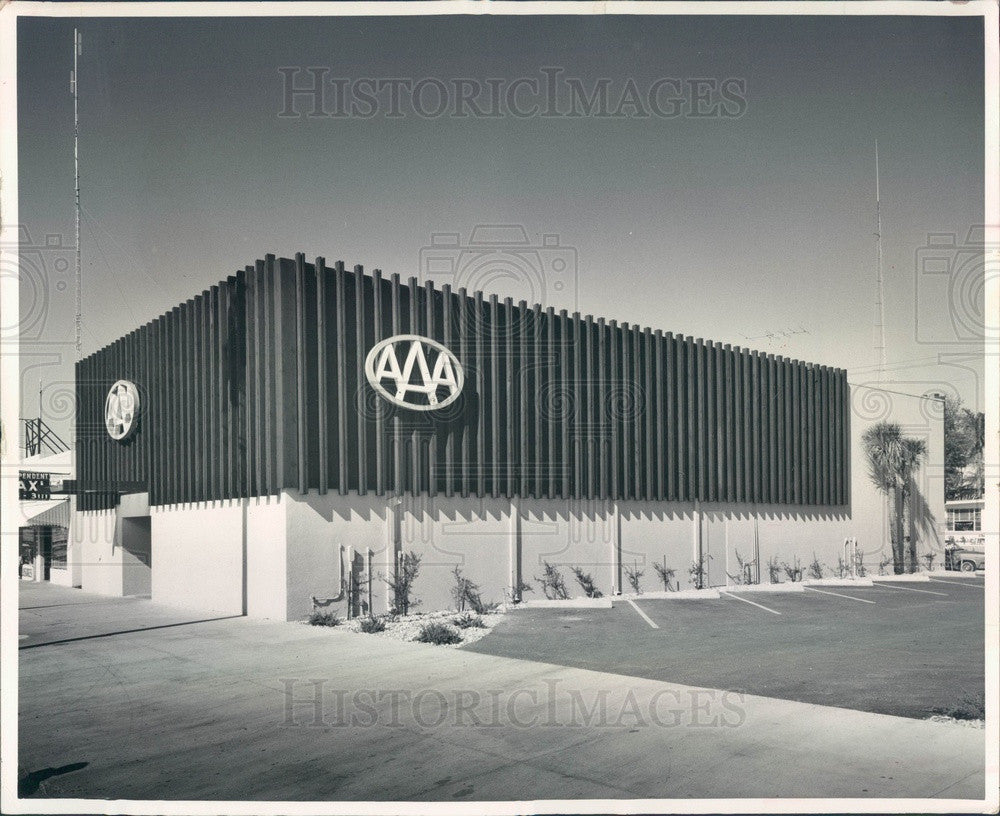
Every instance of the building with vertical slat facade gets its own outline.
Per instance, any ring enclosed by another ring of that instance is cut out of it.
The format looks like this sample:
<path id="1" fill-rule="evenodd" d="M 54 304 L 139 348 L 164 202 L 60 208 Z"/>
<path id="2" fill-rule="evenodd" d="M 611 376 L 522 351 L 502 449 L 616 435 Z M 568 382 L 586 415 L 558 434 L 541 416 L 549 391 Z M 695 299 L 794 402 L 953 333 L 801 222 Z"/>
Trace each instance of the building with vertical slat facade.
<path id="1" fill-rule="evenodd" d="M 494 600 L 520 598 L 546 561 L 591 572 L 605 593 L 622 591 L 622 567 L 668 560 L 683 584 L 693 563 L 701 566 L 705 586 L 758 578 L 767 557 L 806 561 L 821 550 L 828 559 L 862 526 L 874 549 L 876 496 L 862 496 L 865 475 L 855 447 L 872 394 L 858 394 L 839 369 L 588 315 L 372 272 L 292 258 L 266 257 L 77 363 L 77 524 L 95 585 L 114 592 L 121 582 L 148 587 L 153 598 L 211 610 L 283 618 L 307 614 L 313 596 L 378 611 L 390 604 L 386 582 L 402 550 L 422 555 L 417 591 L 427 608 L 445 606 L 456 565 Z M 109 432 L 108 411 L 120 382 L 123 403 L 138 406 L 124 439 Z M 930 416 L 927 397 L 897 395 L 892 410 Z M 926 423 L 932 451 L 941 427 L 931 418 Z M 936 518 L 928 517 L 922 535 L 936 534 Z M 442 382 L 425 389 L 431 367 Z M 762 538 L 762 527 L 783 531 Z"/>

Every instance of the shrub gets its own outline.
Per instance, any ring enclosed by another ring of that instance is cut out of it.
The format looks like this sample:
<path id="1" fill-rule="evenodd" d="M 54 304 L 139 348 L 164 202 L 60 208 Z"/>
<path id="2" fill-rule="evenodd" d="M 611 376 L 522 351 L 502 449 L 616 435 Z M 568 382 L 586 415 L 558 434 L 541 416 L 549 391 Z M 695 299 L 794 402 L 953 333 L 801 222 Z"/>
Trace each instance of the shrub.
<path id="1" fill-rule="evenodd" d="M 778 561 L 776 555 L 768 561 L 767 565 L 770 583 L 774 584 L 779 583 L 779 581 L 781 566 Z"/>
<path id="2" fill-rule="evenodd" d="M 632 589 L 637 594 L 641 594 L 640 581 L 641 578 L 644 574 L 644 570 L 639 570 L 636 562 L 631 569 L 626 566 L 623 568 L 628 582 Z"/>
<path id="3" fill-rule="evenodd" d="M 954 703 L 947 707 L 933 709 L 933 713 L 950 717 L 960 720 L 985 720 L 985 701 L 984 694 L 978 692 L 973 694 L 964 694 Z"/>
<path id="4" fill-rule="evenodd" d="M 837 577 L 843 578 L 847 575 L 849 571 L 849 567 L 847 562 L 842 558 L 844 557 L 838 555 L 838 561 L 836 569 L 837 573 Z"/>
<path id="5" fill-rule="evenodd" d="M 581 568 L 575 566 L 570 568 L 588 598 L 601 598 L 602 594 L 594 585 L 592 575 L 583 573 Z"/>
<path id="6" fill-rule="evenodd" d="M 823 579 L 823 568 L 814 551 L 814 559 L 809 568 L 809 574 L 811 578 L 819 579 Z"/>
<path id="7" fill-rule="evenodd" d="M 386 622 L 383 617 L 369 616 L 361 619 L 360 624 L 360 631 L 364 633 L 377 633 L 385 631 L 386 627 Z"/>
<path id="8" fill-rule="evenodd" d="M 802 581 L 802 571 L 800 562 L 798 557 L 796 556 L 792 565 L 782 561 L 782 568 L 791 582 Z"/>
<path id="9" fill-rule="evenodd" d="M 927 571 L 933 571 L 933 563 L 937 555 L 931 551 L 920 556 L 925 560 Z"/>
<path id="10" fill-rule="evenodd" d="M 511 600 L 514 602 L 518 602 L 522 600 L 525 592 L 533 592 L 533 588 L 530 584 L 519 579 L 516 587 L 513 591 Z"/>
<path id="11" fill-rule="evenodd" d="M 415 638 L 416 641 L 438 645 L 448 645 L 458 643 L 462 641 L 462 637 L 460 633 L 451 627 L 443 623 L 437 622 L 430 622 L 422 626 L 418 634 Z"/>
<path id="12" fill-rule="evenodd" d="M 547 599 L 568 599 L 568 593 L 562 576 L 558 569 L 547 561 L 543 561 L 544 572 L 542 577 L 535 577 L 535 581 L 539 583 Z"/>
<path id="13" fill-rule="evenodd" d="M 856 577 L 867 577 L 867 570 L 862 560 L 859 558 L 856 565 Z"/>
<path id="14" fill-rule="evenodd" d="M 309 624 L 316 626 L 334 627 L 340 625 L 342 621 L 339 618 L 334 612 L 330 612 L 319 610 L 314 610 L 310 615 L 308 619 Z"/>
<path id="15" fill-rule="evenodd" d="M 891 554 L 887 557 L 883 557 L 880 561 L 878 567 L 879 575 L 886 575 L 886 567 L 893 563 L 893 558 Z"/>
<path id="16" fill-rule="evenodd" d="M 699 589 L 703 588 L 706 570 L 703 561 L 697 561 L 692 563 L 688 570 L 690 578 L 690 582 L 693 583 L 695 588 Z"/>
<path id="17" fill-rule="evenodd" d="M 456 607 L 459 611 L 464 611 L 467 606 L 480 614 L 484 606 L 479 591 L 479 586 L 470 579 L 463 576 L 460 569 L 457 565 L 453 570 L 455 582 L 451 590 L 451 595 Z"/>
<path id="18" fill-rule="evenodd" d="M 654 563 L 654 568 L 659 578 L 663 584 L 665 591 L 672 591 L 671 581 L 674 579 L 675 574 L 675 570 L 666 566 L 665 557 L 664 558 L 664 564 Z"/>
<path id="19" fill-rule="evenodd" d="M 741 555 L 737 549 L 734 553 L 740 569 L 736 575 L 727 573 L 729 578 L 735 585 L 750 584 L 753 582 L 752 573 L 753 562 L 745 560 Z"/>
<path id="20" fill-rule="evenodd" d="M 460 629 L 475 628 L 485 628 L 485 624 L 482 618 L 477 614 L 473 614 L 469 612 L 453 617 L 451 622 Z"/>
<path id="21" fill-rule="evenodd" d="M 419 571 L 419 565 L 422 558 L 416 552 L 412 551 L 408 553 L 400 554 L 397 563 L 397 568 L 394 575 L 390 578 L 383 578 L 390 588 L 393 595 L 393 609 L 397 614 L 408 615 L 411 607 L 415 607 L 419 604 L 418 600 L 412 597 L 412 585 Z"/>

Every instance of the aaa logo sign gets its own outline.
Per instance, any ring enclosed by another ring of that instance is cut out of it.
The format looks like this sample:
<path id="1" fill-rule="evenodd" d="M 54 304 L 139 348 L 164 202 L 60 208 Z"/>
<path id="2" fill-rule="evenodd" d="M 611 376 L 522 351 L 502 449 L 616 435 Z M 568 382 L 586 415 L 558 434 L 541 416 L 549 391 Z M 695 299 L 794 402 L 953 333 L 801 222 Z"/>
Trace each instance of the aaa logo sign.
<path id="1" fill-rule="evenodd" d="M 450 404 L 458 398 L 464 383 L 464 373 L 461 365 L 453 353 L 443 345 L 431 339 L 415 335 L 398 335 L 379 342 L 368 353 L 365 363 L 366 377 L 376 391 L 392 403 L 413 410 L 435 410 Z"/>

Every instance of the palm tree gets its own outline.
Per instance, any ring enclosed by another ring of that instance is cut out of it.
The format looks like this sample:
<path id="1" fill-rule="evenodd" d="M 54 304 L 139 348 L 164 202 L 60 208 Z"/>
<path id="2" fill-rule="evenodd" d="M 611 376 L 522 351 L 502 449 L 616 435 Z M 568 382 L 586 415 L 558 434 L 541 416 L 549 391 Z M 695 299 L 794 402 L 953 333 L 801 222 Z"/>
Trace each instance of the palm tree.
<path id="1" fill-rule="evenodd" d="M 903 574 L 908 555 L 912 571 L 916 567 L 916 543 L 909 535 L 911 509 L 910 505 L 913 477 L 926 456 L 926 443 L 920 439 L 904 437 L 901 428 L 897 423 L 879 422 L 867 429 L 862 436 L 862 443 L 868 463 L 869 475 L 877 489 L 890 498 L 890 537 L 895 574 Z"/>
<path id="2" fill-rule="evenodd" d="M 912 573 L 917 571 L 918 566 L 916 548 L 916 538 L 910 535 L 912 514 L 911 499 L 913 488 L 913 479 L 923 462 L 927 454 L 927 446 L 925 440 L 905 436 L 902 440 L 902 455 L 899 472 L 901 496 L 901 502 L 903 510 L 903 537 L 905 544 L 908 571 Z"/>

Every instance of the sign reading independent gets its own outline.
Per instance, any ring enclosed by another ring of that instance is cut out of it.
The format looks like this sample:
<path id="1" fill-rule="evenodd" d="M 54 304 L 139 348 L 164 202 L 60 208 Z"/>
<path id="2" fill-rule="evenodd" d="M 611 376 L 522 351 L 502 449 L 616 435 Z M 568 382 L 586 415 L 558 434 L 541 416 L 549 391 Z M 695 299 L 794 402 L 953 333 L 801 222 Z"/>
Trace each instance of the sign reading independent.
<path id="1" fill-rule="evenodd" d="M 440 409 L 454 402 L 460 395 L 464 382 L 464 371 L 456 356 L 443 345 L 429 338 L 416 335 L 399 335 L 382 340 L 370 350 L 365 361 L 365 375 L 376 391 L 391 403 L 411 410 L 426 411 Z"/>
<path id="2" fill-rule="evenodd" d="M 19 500 L 47 500 L 51 498 L 51 478 L 49 473 L 26 471 L 19 471 Z"/>

